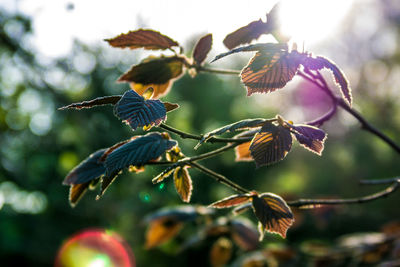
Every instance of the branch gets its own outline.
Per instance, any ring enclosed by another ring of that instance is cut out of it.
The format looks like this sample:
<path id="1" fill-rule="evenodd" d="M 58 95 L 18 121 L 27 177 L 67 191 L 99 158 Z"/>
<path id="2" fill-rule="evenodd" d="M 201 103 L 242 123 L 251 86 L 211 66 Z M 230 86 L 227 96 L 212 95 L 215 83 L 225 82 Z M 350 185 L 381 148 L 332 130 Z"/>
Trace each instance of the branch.
<path id="1" fill-rule="evenodd" d="M 385 180 L 385 184 L 386 183 L 393 183 L 391 185 L 382 191 L 373 194 L 358 198 L 342 199 L 301 199 L 294 201 L 288 201 L 287 203 L 289 206 L 301 208 L 305 206 L 322 205 L 332 205 L 353 204 L 357 204 L 364 203 L 376 200 L 387 196 L 394 192 L 399 188 L 400 184 L 400 178 L 396 178 L 389 180 Z M 380 180 L 369 180 L 367 181 L 363 180 L 359 182 L 361 182 L 364 184 L 375 184 L 384 183 Z"/>
<path id="2" fill-rule="evenodd" d="M 176 134 L 185 139 L 202 140 L 203 136 L 201 135 L 197 135 L 189 133 L 184 132 L 178 129 L 177 129 L 165 124 L 161 124 L 157 127 L 159 127 L 168 131 Z M 252 136 L 251 138 L 224 138 L 212 137 L 206 142 L 215 143 L 217 142 L 222 143 L 236 143 L 238 144 L 250 141 L 252 140 Z"/>
<path id="3" fill-rule="evenodd" d="M 250 191 L 233 182 L 224 176 L 209 169 L 195 162 L 191 162 L 190 165 L 194 167 L 211 177 L 215 179 L 219 182 L 224 184 L 230 187 L 236 191 L 240 193 L 244 193 L 244 194 L 249 192 Z"/>
<path id="4" fill-rule="evenodd" d="M 203 71 L 204 72 L 214 73 L 219 74 L 236 75 L 239 75 L 241 72 L 242 71 L 236 70 L 220 69 L 208 68 L 201 66 L 199 67 L 198 67 L 195 69 L 199 72 Z"/>

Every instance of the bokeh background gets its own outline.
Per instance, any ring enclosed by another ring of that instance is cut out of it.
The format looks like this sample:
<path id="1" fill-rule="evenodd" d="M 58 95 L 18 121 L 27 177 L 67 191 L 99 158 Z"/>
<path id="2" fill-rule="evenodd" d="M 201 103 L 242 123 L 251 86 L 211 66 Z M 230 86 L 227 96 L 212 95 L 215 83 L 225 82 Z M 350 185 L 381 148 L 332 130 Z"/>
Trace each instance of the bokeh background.
<path id="1" fill-rule="evenodd" d="M 226 50 L 221 43 L 225 35 L 242 26 L 265 15 L 274 4 L 251 0 L 244 6 L 227 1 L 207 1 L 203 3 L 150 1 L 142 5 L 134 1 L 127 6 L 117 0 L 109 5 L 92 1 L 35 1 L 22 0 L 1 2 L 0 10 L 0 266 L 52 266 L 58 250 L 66 239 L 82 229 L 101 228 L 113 230 L 125 239 L 134 253 L 138 266 L 164 266 L 169 263 L 179 266 L 195 265 L 204 266 L 208 264 L 210 241 L 178 253 L 181 245 L 196 233 L 199 226 L 194 222 L 188 223 L 178 237 L 158 248 L 145 250 L 143 217 L 163 207 L 182 204 L 170 180 L 161 187 L 152 185 L 151 179 L 162 171 L 162 167 L 147 167 L 145 173 L 121 175 L 112 185 L 101 200 L 95 201 L 96 192 L 89 192 L 74 209 L 68 204 L 68 187 L 62 186 L 62 180 L 69 171 L 92 152 L 129 138 L 134 133 L 113 115 L 111 106 L 80 111 L 57 111 L 58 107 L 74 102 L 86 100 L 105 95 L 121 94 L 130 87 L 115 80 L 129 68 L 151 53 L 114 49 L 101 40 L 142 27 L 158 30 L 181 43 L 189 57 L 198 38 L 207 33 L 215 33 L 213 50 L 207 60 Z M 245 187 L 279 194 L 287 199 L 329 197 L 356 197 L 382 190 L 382 186 L 359 186 L 358 180 L 396 177 L 400 172 L 399 156 L 379 139 L 361 130 L 355 119 L 340 111 L 332 120 L 322 126 L 329 134 L 322 158 L 312 154 L 296 145 L 286 159 L 278 164 L 256 170 L 253 162 L 235 163 L 233 153 L 229 152 L 202 163 Z M 343 10 L 338 9 L 338 22 L 334 29 L 326 29 L 324 38 L 305 42 L 305 48 L 317 55 L 325 55 L 343 68 L 353 88 L 354 106 L 366 119 L 399 144 L 400 140 L 400 3 L 395 0 L 355 0 Z M 202 133 L 245 118 L 270 117 L 280 114 L 296 123 L 308 121 L 329 109 L 329 101 L 309 84 L 296 78 L 283 90 L 271 94 L 248 97 L 238 78 L 202 73 L 193 78 L 187 74 L 174 83 L 172 90 L 163 100 L 179 103 L 181 108 L 168 114 L 168 124 L 187 132 Z M 324 209 L 296 211 L 296 224 L 290 229 L 286 241 L 269 233 L 259 247 L 264 248 L 272 244 L 300 250 L 311 243 L 326 247 L 335 244 L 340 236 L 361 232 L 379 232 L 385 224 L 400 220 L 399 208 L 400 194 L 396 193 L 387 198 L 363 205 L 341 206 Z M 191 171 L 194 187 L 192 203 L 205 205 L 232 194 L 231 190 L 195 171 Z M 234 56 L 214 65 L 221 68 L 241 69 L 249 59 L 249 54 Z M 197 151 L 192 150 L 196 142 L 175 137 L 187 156 L 211 150 L 215 145 L 206 144 Z M 323 24 L 325 19 L 316 16 L 314 25 Z M 230 263 L 244 253 L 237 249 Z M 251 212 L 244 215 L 255 223 Z"/>

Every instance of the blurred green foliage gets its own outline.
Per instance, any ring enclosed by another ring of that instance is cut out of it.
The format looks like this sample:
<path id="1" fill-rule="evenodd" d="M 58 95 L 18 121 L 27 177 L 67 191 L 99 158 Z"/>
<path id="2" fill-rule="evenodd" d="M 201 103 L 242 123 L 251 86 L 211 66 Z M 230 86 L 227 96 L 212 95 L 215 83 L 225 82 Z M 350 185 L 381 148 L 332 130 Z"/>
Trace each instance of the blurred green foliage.
<path id="1" fill-rule="evenodd" d="M 162 167 L 146 167 L 146 172 L 138 174 L 125 173 L 119 177 L 100 201 L 94 201 L 97 192 L 89 192 L 75 209 L 68 205 L 68 188 L 60 184 L 69 170 L 94 151 L 130 137 L 134 133 L 113 115 L 111 106 L 79 111 L 57 111 L 57 108 L 75 101 L 81 101 L 105 95 L 120 94 L 129 89 L 128 85 L 114 83 L 118 76 L 143 57 L 141 53 L 92 47 L 76 42 L 71 56 L 53 61 L 43 60 L 30 46 L 28 37 L 32 34 L 29 19 L 17 14 L 8 14 L 0 9 L 0 121 L 0 261 L 2 266 L 51 266 L 58 249 L 66 238 L 81 229 L 97 227 L 115 230 L 128 241 L 135 255 L 139 266 L 165 266 L 165 262 L 173 262 L 175 266 L 187 266 L 187 261 L 197 259 L 192 265 L 207 266 L 211 241 L 195 246 L 176 257 L 175 252 L 183 242 L 195 234 L 197 230 L 194 223 L 188 225 L 178 237 L 159 248 L 148 251 L 144 249 L 144 232 L 146 225 L 141 221 L 145 215 L 162 207 L 181 203 L 171 181 L 154 186 L 150 180 L 161 171 Z M 280 194 L 286 199 L 329 197 L 356 197 L 378 191 L 382 187 L 358 186 L 358 180 L 394 177 L 400 173 L 399 156 L 384 143 L 360 129 L 356 123 L 343 112 L 323 127 L 329 135 L 323 155 L 319 157 L 302 149 L 294 149 L 284 161 L 266 168 L 255 169 L 254 163 L 235 163 L 232 151 L 203 163 L 208 167 L 223 174 L 244 187 Z M 181 108 L 168 114 L 168 124 L 188 132 L 203 133 L 238 120 L 255 117 L 271 118 L 279 113 L 290 119 L 290 113 L 303 112 L 307 116 L 296 94 L 283 93 L 281 98 L 272 95 L 245 97 L 245 91 L 237 77 L 225 77 L 201 73 L 195 79 L 187 75 L 176 81 L 166 100 L 180 104 Z M 399 66 L 400 62 L 400 46 L 389 55 L 374 53 L 360 55 L 355 53 L 365 40 L 354 38 L 351 32 L 342 32 L 340 40 L 321 49 L 347 71 L 351 82 L 353 72 L 357 78 L 353 86 L 355 105 L 369 121 L 400 144 Z M 396 204 L 400 202 L 400 194 L 393 194 L 389 198 L 362 205 L 332 207 L 328 209 L 295 211 L 296 224 L 290 229 L 286 241 L 268 234 L 261 247 L 284 244 L 296 248 L 314 240 L 331 244 L 341 235 L 357 232 L 379 231 L 383 224 L 400 219 L 399 209 Z M 191 203 L 207 205 L 232 193 L 228 189 L 196 171 L 191 171 L 194 189 Z M 196 152 L 192 149 L 197 142 L 172 136 L 179 141 L 183 152 L 189 156 L 209 150 L 216 145 L 205 144 Z M 399 44 L 400 13 L 395 17 L 384 17 L 393 30 Z M 245 61 L 231 63 L 233 67 L 244 66 Z M 355 23 L 356 18 L 349 18 L 348 23 Z M 235 258 L 243 252 L 236 251 Z M 379 38 L 379 30 L 373 37 Z"/>

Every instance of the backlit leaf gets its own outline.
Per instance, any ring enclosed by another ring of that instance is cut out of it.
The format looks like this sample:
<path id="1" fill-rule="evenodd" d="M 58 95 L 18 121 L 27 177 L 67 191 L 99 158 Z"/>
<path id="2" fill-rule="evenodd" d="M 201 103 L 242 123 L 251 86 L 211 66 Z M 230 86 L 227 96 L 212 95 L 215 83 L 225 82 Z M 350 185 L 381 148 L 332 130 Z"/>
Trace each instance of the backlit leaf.
<path id="1" fill-rule="evenodd" d="M 164 57 L 152 58 L 147 58 L 137 65 L 132 66 L 130 70 L 121 76 L 118 81 L 125 82 L 132 82 L 131 87 L 133 89 L 139 94 L 143 94 L 148 87 L 153 87 L 154 91 L 153 98 L 159 98 L 167 93 L 171 85 L 173 80 L 179 77 L 183 72 L 183 63 L 184 59 L 176 56 L 168 57 Z"/>
<path id="2" fill-rule="evenodd" d="M 256 216 L 263 227 L 263 231 L 265 230 L 272 233 L 277 233 L 285 238 L 288 228 L 293 224 L 294 220 L 294 216 L 289 207 L 283 199 L 277 195 L 270 193 L 264 193 L 260 195 L 252 197 L 252 201 L 253 209 Z M 263 235 L 263 232 L 259 234 Z"/>
<path id="3" fill-rule="evenodd" d="M 105 161 L 106 171 L 107 176 L 123 169 L 131 165 L 138 166 L 143 165 L 152 160 L 156 159 L 166 151 L 170 149 L 178 143 L 172 140 L 165 139 L 161 134 L 157 133 L 149 133 L 149 134 L 139 137 L 119 147 L 108 155 Z"/>
<path id="4" fill-rule="evenodd" d="M 308 56 L 303 60 L 302 65 L 305 67 L 309 68 L 311 70 L 320 70 L 324 68 L 325 68 L 329 69 L 332 73 L 333 76 L 336 83 L 339 87 L 341 91 L 342 96 L 349 105 L 351 106 L 352 102 L 352 98 L 351 89 L 349 85 L 348 81 L 344 74 L 333 62 L 328 59 L 324 57 L 319 56 L 315 57 Z"/>
<path id="5" fill-rule="evenodd" d="M 100 149 L 92 154 L 72 170 L 68 174 L 65 178 L 63 182 L 64 185 L 68 185 L 83 184 L 91 181 L 92 180 L 101 176 L 105 173 L 105 167 L 99 160 L 104 153 L 108 149 Z"/>
<path id="6" fill-rule="evenodd" d="M 98 200 L 103 196 L 105 192 L 112 183 L 113 182 L 114 182 L 117 177 L 119 173 L 117 172 L 111 174 L 110 175 L 104 176 L 101 179 L 101 186 L 99 194 L 96 196 L 96 200 Z"/>
<path id="7" fill-rule="evenodd" d="M 178 45 L 178 43 L 170 38 L 156 31 L 140 29 L 135 31 L 131 31 L 126 34 L 121 34 L 115 38 L 104 40 L 114 47 L 135 49 L 138 48 L 142 48 L 150 50 L 155 50 L 162 49 L 162 50 L 171 48 Z"/>
<path id="8" fill-rule="evenodd" d="M 69 202 L 72 207 L 75 207 L 82 197 L 86 192 L 91 182 L 90 181 L 85 183 L 79 184 L 71 184 L 69 192 Z"/>
<path id="9" fill-rule="evenodd" d="M 295 125 L 291 128 L 295 130 L 294 134 L 298 142 L 303 146 L 313 152 L 319 155 L 321 155 L 322 152 L 324 148 L 324 144 L 326 137 L 327 139 L 327 134 L 323 131 L 322 130 L 312 126 L 306 125 Z"/>
<path id="10" fill-rule="evenodd" d="M 251 143 L 250 147 L 251 155 L 255 161 L 257 168 L 262 166 L 267 165 L 278 162 L 284 158 L 290 150 L 292 145 L 292 137 L 288 129 L 280 125 L 275 125 L 271 123 L 267 123 L 261 128 L 260 132 L 255 135 Z"/>
<path id="11" fill-rule="evenodd" d="M 268 24 L 263 22 L 260 18 L 258 21 L 254 21 L 243 27 L 242 27 L 235 31 L 227 35 L 223 41 L 224 45 L 229 49 L 231 49 L 238 46 L 242 44 L 250 43 L 253 40 L 258 39 L 261 35 L 269 32 L 270 28 Z"/>
<path id="12" fill-rule="evenodd" d="M 106 150 L 103 154 L 99 159 L 98 161 L 100 162 L 104 162 L 109 154 L 115 150 L 116 149 L 130 141 L 138 137 L 135 136 L 131 138 L 120 142 L 115 144 L 107 149 Z"/>
<path id="13" fill-rule="evenodd" d="M 247 95 L 249 96 L 254 93 L 265 93 L 272 92 L 285 86 L 295 75 L 299 67 L 300 62 L 299 60 L 298 53 L 276 52 L 260 51 L 253 57 L 245 68 L 241 72 L 241 79 L 247 89 Z"/>
<path id="14" fill-rule="evenodd" d="M 204 210 L 204 208 L 201 208 L 190 205 L 185 205 L 183 206 L 179 206 L 163 208 L 151 214 L 145 218 L 145 223 L 150 223 L 153 221 L 158 220 L 162 218 L 171 218 L 177 221 L 182 222 L 190 221 L 195 220 L 198 216 L 200 214 L 209 214 L 211 210 L 207 209 L 208 210 Z"/>
<path id="15" fill-rule="evenodd" d="M 213 203 L 209 205 L 209 207 L 216 208 L 227 208 L 243 204 L 249 201 L 252 195 L 250 194 L 240 194 L 236 195 L 233 195 L 218 201 Z"/>
<path id="16" fill-rule="evenodd" d="M 134 130 L 139 127 L 150 126 L 157 126 L 162 122 L 166 120 L 166 110 L 164 104 L 159 100 L 151 100 L 153 99 L 146 100 L 140 95 L 132 90 L 128 90 L 130 91 L 125 92 L 123 96 L 114 107 L 114 112 L 117 117 L 121 119 L 127 124 Z"/>
<path id="17" fill-rule="evenodd" d="M 183 201 L 188 203 L 190 200 L 192 192 L 193 187 L 192 186 L 192 181 L 187 169 L 187 167 L 177 167 L 174 172 L 174 182 L 176 190 Z"/>
<path id="18" fill-rule="evenodd" d="M 224 237 L 219 237 L 214 243 L 211 248 L 210 253 L 210 262 L 212 267 L 221 267 L 226 266 L 226 265 L 232 256 L 232 253 L 233 247 L 232 243 L 228 238 Z"/>
<path id="19" fill-rule="evenodd" d="M 146 239 L 145 248 L 150 249 L 160 245 L 168 241 L 177 235 L 183 226 L 183 223 L 176 220 L 172 218 L 164 217 L 166 218 L 162 218 L 155 220 L 150 223 L 146 233 Z"/>
<path id="20" fill-rule="evenodd" d="M 80 102 L 78 103 L 73 103 L 69 105 L 59 108 L 59 110 L 72 109 L 78 109 L 91 108 L 96 106 L 109 105 L 114 105 L 120 100 L 121 96 L 120 95 L 116 95 L 114 96 L 109 96 L 99 97 L 92 100 Z"/>
<path id="21" fill-rule="evenodd" d="M 222 127 L 205 134 L 204 134 L 202 138 L 196 146 L 195 149 L 197 149 L 200 145 L 208 140 L 212 137 L 216 135 L 220 135 L 226 132 L 232 132 L 237 130 L 241 130 L 251 128 L 262 126 L 266 121 L 265 119 L 245 119 Z"/>
<path id="22" fill-rule="evenodd" d="M 253 159 L 251 155 L 251 153 L 249 149 L 251 144 L 251 141 L 249 141 L 241 144 L 235 147 L 235 161 L 252 161 Z"/>
<path id="23" fill-rule="evenodd" d="M 195 64 L 200 65 L 201 65 L 206 58 L 208 54 L 211 49 L 212 45 L 212 34 L 207 34 L 200 39 L 195 46 L 195 47 L 193 51 L 193 57 Z"/>
<path id="24" fill-rule="evenodd" d="M 155 184 L 159 183 L 163 181 L 167 178 L 174 172 L 175 168 L 168 168 L 162 172 L 154 178 L 152 179 L 152 183 Z"/>
<path id="25" fill-rule="evenodd" d="M 164 102 L 163 103 L 167 113 L 168 112 L 169 112 L 174 110 L 178 108 L 179 108 L 179 104 L 176 103 Z"/>

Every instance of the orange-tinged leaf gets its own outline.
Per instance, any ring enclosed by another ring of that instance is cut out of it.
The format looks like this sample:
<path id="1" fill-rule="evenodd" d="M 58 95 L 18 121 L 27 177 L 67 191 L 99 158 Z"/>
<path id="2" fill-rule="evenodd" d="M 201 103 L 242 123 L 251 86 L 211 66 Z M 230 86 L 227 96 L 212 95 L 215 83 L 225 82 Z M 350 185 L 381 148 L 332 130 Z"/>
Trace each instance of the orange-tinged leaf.
<path id="1" fill-rule="evenodd" d="M 175 168 L 168 168 L 162 172 L 154 178 L 152 179 L 152 183 L 154 184 L 162 182 L 163 180 L 167 178 L 174 172 Z"/>
<path id="2" fill-rule="evenodd" d="M 292 137 L 290 131 L 286 128 L 280 125 L 275 125 L 271 123 L 264 124 L 259 133 L 256 134 L 253 139 L 249 148 L 251 152 L 251 155 L 255 161 L 257 168 L 265 165 L 269 165 L 277 162 L 283 159 L 287 154 L 290 150 L 292 145 Z"/>
<path id="3" fill-rule="evenodd" d="M 266 93 L 275 91 L 277 89 L 283 88 L 295 75 L 299 67 L 300 61 L 299 63 L 298 53 L 288 53 L 285 51 L 276 51 L 272 52 L 266 51 L 260 51 L 253 57 L 245 68 L 241 72 L 241 79 L 248 91 L 247 95 L 249 96 L 254 93 Z"/>
<path id="4" fill-rule="evenodd" d="M 157 50 L 161 49 L 162 50 L 171 48 L 178 45 L 178 43 L 170 38 L 156 31 L 152 30 L 139 29 L 135 31 L 131 31 L 126 34 L 121 34 L 114 38 L 104 40 L 114 47 L 135 49 L 138 48 L 142 48 L 150 50 Z"/>
<path id="5" fill-rule="evenodd" d="M 237 195 L 233 195 L 218 201 L 211 204 L 209 206 L 213 208 L 228 208 L 234 206 L 240 205 L 245 203 L 251 200 L 251 195 L 249 194 L 239 194 Z"/>
<path id="6" fill-rule="evenodd" d="M 166 242 L 174 237 L 178 234 L 182 227 L 183 223 L 168 217 L 164 217 L 151 222 L 150 223 L 146 233 L 146 241 L 145 245 L 146 249 L 150 249 L 160 245 Z"/>
<path id="7" fill-rule="evenodd" d="M 249 149 L 251 144 L 251 141 L 249 141 L 241 144 L 235 147 L 235 161 L 251 161 L 254 159 L 251 157 L 251 153 Z"/>
<path id="8" fill-rule="evenodd" d="M 192 181 L 188 172 L 187 167 L 177 167 L 174 172 L 174 182 L 176 190 L 183 201 L 188 203 L 190 200 L 192 192 L 193 187 L 192 186 Z"/>
<path id="9" fill-rule="evenodd" d="M 221 237 L 215 241 L 211 248 L 210 255 L 210 262 L 212 267 L 221 267 L 226 265 L 230 259 L 232 255 L 233 245 L 231 241 L 225 237 Z"/>
<path id="10" fill-rule="evenodd" d="M 147 88 L 150 86 L 154 89 L 153 98 L 153 99 L 157 99 L 161 97 L 166 95 L 169 91 L 172 85 L 173 80 L 171 80 L 163 84 L 147 84 L 145 85 L 137 83 L 130 83 L 130 85 L 131 89 L 138 93 L 140 95 L 142 95 L 146 89 Z"/>
<path id="11" fill-rule="evenodd" d="M 288 229 L 293 224 L 294 220 L 294 216 L 289 207 L 286 203 L 280 196 L 270 193 L 264 193 L 258 196 L 253 196 L 252 201 L 253 210 L 255 214 L 262 226 L 261 237 L 263 234 L 264 230 L 273 233 L 278 233 L 284 238 L 286 237 L 286 233 Z"/>
<path id="12" fill-rule="evenodd" d="M 75 207 L 82 197 L 86 192 L 88 188 L 91 183 L 91 181 L 81 184 L 73 184 L 70 186 L 69 195 L 69 200 L 71 207 Z"/>
<path id="13" fill-rule="evenodd" d="M 195 46 L 193 53 L 193 57 L 194 61 L 197 65 L 201 65 L 206 58 L 208 54 L 211 49 L 212 45 L 212 34 L 207 34 L 200 39 Z"/>

